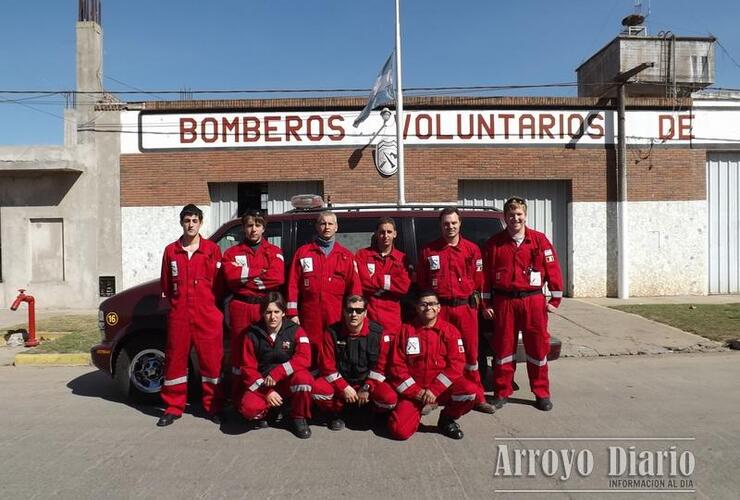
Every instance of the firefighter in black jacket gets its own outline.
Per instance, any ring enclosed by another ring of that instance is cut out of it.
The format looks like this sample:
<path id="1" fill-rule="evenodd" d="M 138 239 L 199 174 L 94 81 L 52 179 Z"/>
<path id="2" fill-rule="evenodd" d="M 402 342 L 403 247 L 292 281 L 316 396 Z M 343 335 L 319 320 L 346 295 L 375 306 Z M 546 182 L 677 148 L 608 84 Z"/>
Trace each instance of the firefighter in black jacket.
<path id="1" fill-rule="evenodd" d="M 351 295 L 344 301 L 343 321 L 330 326 L 323 336 L 319 349 L 319 367 L 320 375 L 314 382 L 312 393 L 313 400 L 320 409 L 330 414 L 329 430 L 341 430 L 345 425 L 339 414 L 347 403 L 362 406 L 372 402 L 375 411 L 389 411 L 395 407 L 397 400 L 397 394 L 385 380 L 385 372 L 393 341 L 392 335 L 383 331 L 380 325 L 367 319 L 367 301 L 360 295 Z"/>

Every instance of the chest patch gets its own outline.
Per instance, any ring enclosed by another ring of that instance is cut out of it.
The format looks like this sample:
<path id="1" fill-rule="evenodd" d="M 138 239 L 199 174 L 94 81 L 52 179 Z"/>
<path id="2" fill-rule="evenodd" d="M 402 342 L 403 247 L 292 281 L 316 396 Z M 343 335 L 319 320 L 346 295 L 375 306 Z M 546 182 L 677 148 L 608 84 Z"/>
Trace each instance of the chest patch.
<path id="1" fill-rule="evenodd" d="M 282 350 L 289 350 L 291 347 L 291 341 L 283 341 L 281 345 Z"/>
<path id="2" fill-rule="evenodd" d="M 441 266 L 440 265 L 440 256 L 438 255 L 433 255 L 428 257 L 429 269 L 429 270 L 433 271 L 440 270 Z"/>
<path id="3" fill-rule="evenodd" d="M 367 268 L 370 275 L 372 275 L 375 273 L 376 267 L 375 263 L 369 262 L 367 264 Z"/>
<path id="4" fill-rule="evenodd" d="M 406 354 L 412 355 L 416 354 L 420 354 L 420 343 L 418 337 L 409 337 L 407 340 L 406 350 Z"/>
<path id="5" fill-rule="evenodd" d="M 235 256 L 234 257 L 234 261 L 237 266 L 242 266 L 242 267 L 247 265 L 247 256 L 245 255 L 237 255 Z"/>
<path id="6" fill-rule="evenodd" d="M 304 273 L 313 272 L 314 268 L 313 263 L 313 258 L 311 257 L 305 257 L 307 258 L 302 258 L 300 259 L 300 263 L 302 270 Z"/>

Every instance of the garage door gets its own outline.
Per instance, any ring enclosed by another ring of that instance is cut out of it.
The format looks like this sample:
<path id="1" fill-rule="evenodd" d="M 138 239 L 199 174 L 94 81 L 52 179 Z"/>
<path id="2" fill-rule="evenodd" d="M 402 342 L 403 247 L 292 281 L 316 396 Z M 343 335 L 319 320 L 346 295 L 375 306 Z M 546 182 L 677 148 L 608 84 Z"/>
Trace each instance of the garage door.
<path id="1" fill-rule="evenodd" d="M 527 225 L 546 234 L 555 247 L 559 257 L 563 274 L 564 284 L 569 283 L 568 276 L 568 239 L 567 226 L 568 186 L 567 181 L 546 181 L 530 180 L 520 181 L 498 180 L 464 180 L 459 182 L 459 204 L 463 206 L 467 205 L 490 206 L 502 209 L 505 201 L 512 196 L 518 196 L 527 200 L 528 210 Z"/>
<path id="2" fill-rule="evenodd" d="M 707 182 L 709 222 L 709 294 L 740 294 L 740 153 L 710 153 L 707 162 Z"/>

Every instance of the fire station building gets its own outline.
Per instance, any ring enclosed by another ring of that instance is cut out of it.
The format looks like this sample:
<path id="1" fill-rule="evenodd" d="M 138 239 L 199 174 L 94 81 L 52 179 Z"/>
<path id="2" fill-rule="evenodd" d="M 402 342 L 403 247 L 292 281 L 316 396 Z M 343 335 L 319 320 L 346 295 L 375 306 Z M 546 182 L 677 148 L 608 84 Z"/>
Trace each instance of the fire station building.
<path id="1" fill-rule="evenodd" d="M 26 152 L 23 165 L 0 148 L 0 306 L 10 304 L 17 288 L 29 288 L 46 307 L 96 307 L 99 297 L 158 277 L 163 246 L 179 237 L 178 214 L 183 205 L 193 202 L 205 210 L 205 235 L 248 208 L 261 208 L 272 214 L 287 211 L 292 195 L 316 192 L 336 206 L 397 203 L 398 175 L 392 173 L 395 163 L 396 120 L 392 113 L 374 112 L 356 128 L 352 125 L 367 99 L 348 97 L 248 100 L 192 100 L 124 103 L 108 98 L 98 83 L 78 68 L 78 89 L 100 93 L 95 103 L 80 103 L 70 115 L 78 125 L 67 133 L 64 148 Z M 403 119 L 406 202 L 412 205 L 448 203 L 502 207 L 504 199 L 516 194 L 529 200 L 529 225 L 546 233 L 556 246 L 563 268 L 567 296 L 616 296 L 618 265 L 618 117 L 616 96 L 603 88 L 598 95 L 574 97 L 407 97 Z M 695 85 L 690 92 L 651 97 L 649 88 L 630 87 L 625 102 L 627 205 L 626 215 L 629 294 L 636 296 L 740 293 L 740 101 L 737 96 L 694 91 L 712 79 L 714 62 L 688 55 Z M 78 23 L 78 67 L 98 67 L 103 35 L 96 23 Z M 595 55 L 608 55 L 631 36 L 620 36 Z M 712 43 L 706 39 L 684 39 L 688 45 Z M 685 47 L 679 44 L 671 53 L 679 59 Z M 579 77 L 592 69 L 588 62 L 579 68 Z M 663 44 L 665 40 L 646 37 L 641 42 Z"/>

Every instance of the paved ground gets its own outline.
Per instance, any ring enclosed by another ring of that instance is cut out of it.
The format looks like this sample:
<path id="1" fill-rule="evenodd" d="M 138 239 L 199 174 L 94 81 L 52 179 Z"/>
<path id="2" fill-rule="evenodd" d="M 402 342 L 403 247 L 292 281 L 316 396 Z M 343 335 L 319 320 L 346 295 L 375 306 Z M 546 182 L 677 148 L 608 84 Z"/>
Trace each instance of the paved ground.
<path id="1" fill-rule="evenodd" d="M 740 371 L 740 353 L 716 353 L 563 359 L 551 365 L 555 410 L 545 414 L 526 404 L 512 403 L 495 415 L 470 414 L 460 421 L 467 437 L 457 443 L 428 430 L 401 444 L 370 431 L 348 430 L 336 433 L 314 426 L 314 437 L 303 442 L 282 429 L 250 431 L 238 424 L 217 425 L 189 414 L 168 429 L 155 428 L 156 408 L 131 406 L 120 401 L 109 378 L 89 368 L 0 367 L 0 461 L 2 465 L 2 498 L 307 498 L 610 498 L 735 498 L 740 484 L 736 468 L 740 458 L 740 434 L 737 423 Z M 503 489 L 608 489 L 606 456 L 609 445 L 636 449 L 692 451 L 697 463 L 690 477 L 695 494 L 538 493 L 494 493 Z M 511 449 L 572 449 L 577 453 L 588 449 L 593 455 L 593 473 L 583 479 L 574 474 L 566 481 L 545 477 L 540 468 L 530 477 L 507 478 L 493 475 L 505 445 Z M 663 441 L 639 441 L 635 438 L 669 438 Z M 517 379 L 526 388 L 526 378 L 520 370 Z M 528 401 L 530 394 L 525 389 L 516 394 Z M 431 414 L 423 422 L 433 425 L 437 415 Z M 569 438 L 565 441 L 551 441 L 543 438 Z"/>

